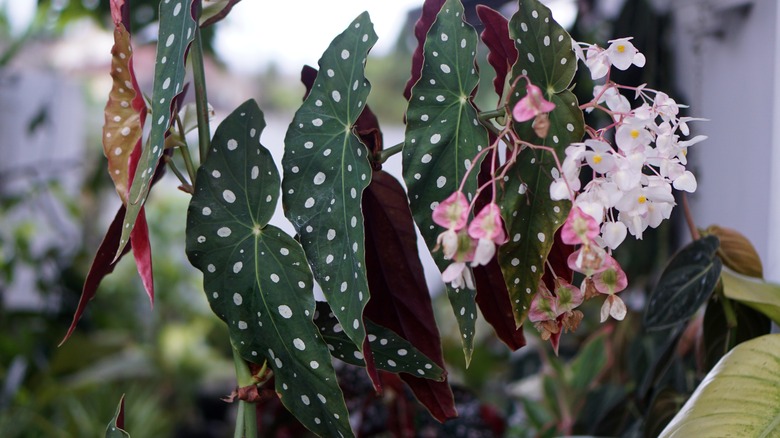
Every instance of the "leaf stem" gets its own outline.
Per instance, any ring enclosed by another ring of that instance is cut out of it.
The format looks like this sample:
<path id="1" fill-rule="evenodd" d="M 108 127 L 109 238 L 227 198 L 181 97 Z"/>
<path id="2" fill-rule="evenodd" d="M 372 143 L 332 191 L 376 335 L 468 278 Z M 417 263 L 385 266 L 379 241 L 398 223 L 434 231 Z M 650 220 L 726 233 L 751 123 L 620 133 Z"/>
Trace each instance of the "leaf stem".
<path id="1" fill-rule="evenodd" d="M 195 181 L 196 171 L 189 151 L 189 147 L 185 146 L 178 147 L 182 155 L 190 180 L 194 182 Z"/>
<path id="2" fill-rule="evenodd" d="M 178 178 L 184 188 L 188 189 L 189 193 L 193 193 L 191 184 L 187 180 L 186 178 L 176 166 L 172 158 L 168 155 L 162 155 L 165 162 L 174 175 Z"/>
<path id="3" fill-rule="evenodd" d="M 204 162 L 208 154 L 210 142 L 209 111 L 205 78 L 204 61 L 200 27 L 196 27 L 194 39 L 191 49 L 191 57 L 193 69 L 193 79 L 195 91 L 196 113 L 197 114 L 199 143 L 200 163 Z"/>
<path id="4" fill-rule="evenodd" d="M 480 121 L 485 121 L 496 118 L 501 117 L 506 115 L 506 110 L 503 108 L 499 108 L 499 109 L 481 112 L 479 112 L 478 117 Z"/>
<path id="5" fill-rule="evenodd" d="M 391 157 L 396 154 L 401 152 L 404 146 L 404 142 L 402 142 L 381 151 L 375 155 L 375 162 L 381 164 L 387 161 Z"/>
<path id="6" fill-rule="evenodd" d="M 254 405 L 243 400 L 239 400 L 235 431 L 234 432 L 234 438 L 257 438 L 257 428 L 256 411 Z M 246 363 L 234 346 L 232 349 L 238 387 L 241 388 L 255 384 L 251 371 Z"/>
<path id="7" fill-rule="evenodd" d="M 683 210 L 687 224 L 693 240 L 699 240 L 701 236 L 695 224 L 689 204 L 687 198 L 687 194 L 684 192 L 681 193 L 682 200 L 682 204 Z"/>

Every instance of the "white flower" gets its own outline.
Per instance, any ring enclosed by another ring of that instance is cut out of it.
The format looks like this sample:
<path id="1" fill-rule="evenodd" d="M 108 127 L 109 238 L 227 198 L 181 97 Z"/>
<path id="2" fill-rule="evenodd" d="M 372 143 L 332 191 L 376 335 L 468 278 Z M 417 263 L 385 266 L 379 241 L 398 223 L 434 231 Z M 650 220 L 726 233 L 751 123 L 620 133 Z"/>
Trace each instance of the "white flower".
<path id="1" fill-rule="evenodd" d="M 622 38 L 610 41 L 610 46 L 606 49 L 606 53 L 612 65 L 621 70 L 627 70 L 632 64 L 642 68 L 646 61 L 644 56 L 636 49 L 630 41 L 631 38 Z"/>
<path id="2" fill-rule="evenodd" d="M 594 45 L 589 47 L 587 50 L 587 56 L 585 63 L 591 73 L 591 76 L 593 80 L 599 79 L 607 75 L 610 67 L 610 61 L 605 52 L 601 49 Z"/>
<path id="3" fill-rule="evenodd" d="M 475 289 L 474 280 L 470 268 L 468 268 L 464 262 L 456 262 L 448 266 L 442 274 L 442 278 L 445 283 L 451 283 L 453 288 L 460 289 L 466 287 L 470 289 Z"/>
<path id="4" fill-rule="evenodd" d="M 610 249 L 616 249 L 624 240 L 627 234 L 627 227 L 621 222 L 605 222 L 601 229 L 601 235 L 604 242 Z"/>

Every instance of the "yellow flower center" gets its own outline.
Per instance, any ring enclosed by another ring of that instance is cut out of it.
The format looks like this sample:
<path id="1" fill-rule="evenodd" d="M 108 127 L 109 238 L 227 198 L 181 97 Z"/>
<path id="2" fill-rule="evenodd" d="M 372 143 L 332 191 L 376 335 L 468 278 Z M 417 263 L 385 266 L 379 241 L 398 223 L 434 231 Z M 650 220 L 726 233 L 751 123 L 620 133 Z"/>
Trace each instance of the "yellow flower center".
<path id="1" fill-rule="evenodd" d="M 599 164 L 602 160 L 602 159 L 601 155 L 597 155 L 599 154 L 593 156 L 593 161 L 595 164 Z"/>
<path id="2" fill-rule="evenodd" d="M 639 130 L 635 129 L 632 129 L 630 133 L 631 137 L 634 139 L 638 138 L 639 134 L 640 134 Z"/>
<path id="3" fill-rule="evenodd" d="M 624 53 L 625 51 L 625 45 L 621 45 L 623 44 L 617 46 L 617 51 L 620 53 Z"/>
<path id="4" fill-rule="evenodd" d="M 647 201 L 647 199 L 644 195 L 640 195 L 637 200 L 638 200 L 638 203 L 643 204 Z"/>

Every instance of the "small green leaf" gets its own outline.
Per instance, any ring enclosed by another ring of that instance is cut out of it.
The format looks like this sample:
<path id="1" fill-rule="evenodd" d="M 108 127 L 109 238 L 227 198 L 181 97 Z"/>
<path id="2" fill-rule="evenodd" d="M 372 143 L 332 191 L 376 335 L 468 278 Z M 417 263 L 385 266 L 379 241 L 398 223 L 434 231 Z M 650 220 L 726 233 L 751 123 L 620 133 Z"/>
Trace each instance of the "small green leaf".
<path id="1" fill-rule="evenodd" d="M 603 371 L 608 359 L 607 355 L 606 334 L 602 332 L 598 334 L 586 343 L 570 365 L 571 377 L 571 385 L 574 389 L 581 390 L 586 390 Z"/>
<path id="2" fill-rule="evenodd" d="M 686 320 L 691 317 L 710 296 L 716 285 L 721 274 L 722 264 L 716 253 L 720 243 L 716 236 L 707 236 L 693 242 L 678 252 L 667 265 L 650 297 L 644 317 L 644 323 L 650 329 L 660 329 L 670 327 Z"/>
<path id="3" fill-rule="evenodd" d="M 660 438 L 685 437 L 710 438 L 731 437 L 780 437 L 780 378 L 780 334 L 771 334 L 754 339 L 738 345 L 731 351 L 710 371 L 688 401 L 660 434 Z"/>
<path id="4" fill-rule="evenodd" d="M 371 172 L 367 149 L 353 132 L 352 128 L 364 107 L 371 87 L 364 75 L 366 56 L 377 39 L 367 12 L 363 13 L 354 20 L 345 31 L 334 39 L 319 61 L 319 72 L 310 93 L 296 114 L 285 136 L 283 199 L 286 215 L 296 229 L 316 279 L 348 336 L 361 349 L 366 332 L 362 322 L 363 309 L 369 298 L 369 291 L 365 270 L 364 227 L 360 201 L 364 190 L 370 182 Z"/>
<path id="5" fill-rule="evenodd" d="M 198 171 L 196 191 L 188 209 L 187 238 L 187 255 L 191 263 L 203 272 L 205 292 L 213 311 L 228 324 L 231 341 L 245 360 L 260 364 L 267 362 L 274 372 L 276 391 L 282 402 L 307 428 L 322 436 L 352 435 L 345 404 L 336 379 L 330 356 L 324 342 L 312 321 L 315 310 L 312 276 L 300 245 L 284 232 L 268 223 L 278 202 L 280 177 L 269 151 L 258 141 L 265 124 L 262 114 L 254 101 L 247 101 L 227 117 L 218 128 L 212 141 L 212 150 Z"/>
<path id="6" fill-rule="evenodd" d="M 137 217 L 147 198 L 155 170 L 163 153 L 165 135 L 169 128 L 174 109 L 174 99 L 183 89 L 186 70 L 186 55 L 190 44 L 194 38 L 197 24 L 192 14 L 194 0 L 165 0 L 160 2 L 159 11 L 160 23 L 156 58 L 151 111 L 151 127 L 149 145 L 143 151 L 131 185 L 120 243 L 116 256 L 118 257 L 128 242 Z"/>
<path id="7" fill-rule="evenodd" d="M 780 324 L 780 285 L 751 277 L 741 275 L 727 269 L 724 269 L 721 273 L 724 289 L 724 295 L 728 298 L 738 301 L 762 313 L 774 321 L 775 323 Z"/>
<path id="8" fill-rule="evenodd" d="M 415 376 L 438 381 L 444 381 L 444 370 L 418 350 L 408 341 L 390 330 L 366 319 L 367 335 L 377 368 L 392 373 L 407 373 Z M 339 359 L 356 366 L 365 366 L 362 353 L 355 346 L 344 333 L 342 328 L 329 306 L 324 302 L 318 302 L 314 321 L 327 343 L 332 355 Z"/>
<path id="9" fill-rule="evenodd" d="M 130 434 L 124 430 L 124 395 L 122 395 L 114 416 L 111 420 L 106 429 L 105 436 L 107 438 L 130 438 Z"/>
<path id="10" fill-rule="evenodd" d="M 479 80 L 475 64 L 477 32 L 463 20 L 463 7 L 458 0 L 448 0 L 442 7 L 427 35 L 424 47 L 424 63 L 421 77 L 412 89 L 407 112 L 407 124 L 403 157 L 403 173 L 414 218 L 429 249 L 435 248 L 438 235 L 444 230 L 433 222 L 432 212 L 435 207 L 459 188 L 468 170 L 472 168 L 479 169 L 481 158 L 474 161 L 479 152 L 489 145 L 486 129 L 478 122 L 477 111 L 471 100 Z M 447 286 L 447 292 L 459 325 L 467 364 L 472 354 L 476 317 L 475 290 L 457 289 Z M 473 171 L 463 186 L 463 192 L 470 196 L 475 194 L 477 187 L 477 172 Z M 438 267 L 443 271 L 451 262 L 443 258 L 441 252 L 431 252 Z"/>
<path id="11" fill-rule="evenodd" d="M 570 203 L 565 201 L 551 201 L 549 189 L 557 170 L 555 158 L 550 151 L 525 148 L 519 152 L 513 168 L 507 174 L 506 183 L 499 187 L 499 200 L 508 233 L 509 241 L 499 249 L 499 260 L 508 288 L 517 325 L 523 324 L 545 270 L 545 262 L 553 245 L 555 232 L 563 223 L 570 209 Z M 567 89 L 576 71 L 576 58 L 572 50 L 571 37 L 553 18 L 549 9 L 536 0 L 520 1 L 520 8 L 510 21 L 509 30 L 519 55 L 512 72 L 513 79 L 524 75 L 544 92 L 546 99 L 557 105 L 549 115 L 550 127 L 546 138 L 539 138 L 532 129 L 532 120 L 514 125 L 522 139 L 537 145 L 552 148 L 559 159 L 563 160 L 566 146 L 581 140 L 584 134 L 584 119 L 575 96 Z M 525 79 L 520 79 L 510 100 L 511 106 L 526 95 Z"/>

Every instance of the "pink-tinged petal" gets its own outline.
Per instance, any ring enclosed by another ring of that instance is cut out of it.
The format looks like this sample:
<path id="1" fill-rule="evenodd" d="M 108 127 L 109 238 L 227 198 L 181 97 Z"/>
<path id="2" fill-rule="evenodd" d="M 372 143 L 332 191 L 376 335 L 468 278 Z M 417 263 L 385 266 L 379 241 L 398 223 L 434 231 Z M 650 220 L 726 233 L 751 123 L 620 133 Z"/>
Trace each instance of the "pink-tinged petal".
<path id="1" fill-rule="evenodd" d="M 607 256 L 606 252 L 602 249 L 594 245 L 584 245 L 569 256 L 566 262 L 571 270 L 579 272 L 587 276 L 591 276 L 601 272 L 606 268 L 604 261 Z"/>
<path id="2" fill-rule="evenodd" d="M 567 244 L 574 245 L 590 242 L 598 236 L 599 232 L 598 224 L 592 216 L 583 212 L 579 207 L 575 206 L 571 210 L 562 228 L 561 235 L 563 242 Z"/>
<path id="3" fill-rule="evenodd" d="M 555 293 L 557 297 L 558 306 L 557 313 L 559 315 L 573 310 L 583 302 L 584 298 L 584 293 L 578 288 L 572 285 L 560 277 L 556 279 L 556 284 Z"/>
<path id="4" fill-rule="evenodd" d="M 530 103 L 530 98 L 528 95 L 518 101 L 513 110 L 513 118 L 518 122 L 524 122 L 532 119 L 536 116 L 536 112 Z"/>
<path id="5" fill-rule="evenodd" d="M 466 267 L 465 263 L 461 262 L 456 262 L 449 265 L 442 274 L 442 280 L 446 283 L 450 283 L 457 278 L 462 276 L 462 272 Z"/>
<path id="6" fill-rule="evenodd" d="M 434 209 L 433 214 L 433 219 L 435 223 L 443 227 L 457 231 L 463 228 L 467 222 L 469 208 L 469 204 L 465 196 L 462 192 L 458 191 L 451 195 Z"/>
<path id="7" fill-rule="evenodd" d="M 439 235 L 437 239 L 437 247 L 439 244 L 442 248 L 443 254 L 445 259 L 452 259 L 457 252 L 458 242 L 458 235 L 453 229 L 449 229 Z"/>
<path id="8" fill-rule="evenodd" d="M 541 283 L 538 291 L 531 303 L 528 316 L 529 320 L 532 322 L 551 321 L 556 319 L 560 312 L 558 310 L 558 298 L 552 295 L 550 291 Z"/>
<path id="9" fill-rule="evenodd" d="M 529 83 L 526 87 L 527 94 L 516 104 L 513 110 L 513 116 L 517 122 L 522 122 L 530 120 L 542 113 L 548 113 L 555 109 L 555 104 L 544 99 L 544 96 L 540 88 Z"/>
<path id="10" fill-rule="evenodd" d="M 481 238 L 478 242 L 471 266 L 487 265 L 492 259 L 495 254 L 495 245 L 492 240 Z"/>
<path id="11" fill-rule="evenodd" d="M 600 293 L 612 295 L 625 289 L 628 285 L 627 276 L 618 263 L 614 258 L 608 255 L 605 255 L 604 264 L 605 268 L 600 272 L 594 275 L 593 279 L 595 287 Z"/>
<path id="12" fill-rule="evenodd" d="M 616 320 L 621 321 L 625 318 L 627 311 L 625 304 L 621 298 L 617 296 L 613 295 L 607 298 L 612 302 L 609 314 Z"/>
<path id="13" fill-rule="evenodd" d="M 475 239 L 485 239 L 490 240 L 500 245 L 507 242 L 507 238 L 499 207 L 494 203 L 490 203 L 483 208 L 470 224 L 468 231 L 469 235 Z"/>
<path id="14" fill-rule="evenodd" d="M 600 322 L 603 323 L 609 318 L 610 313 L 612 305 L 612 303 L 609 298 L 611 298 L 614 296 L 609 296 L 604 302 L 601 308 L 600 313 Z"/>

